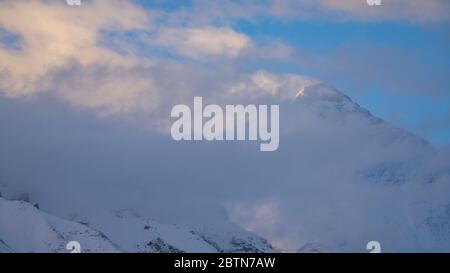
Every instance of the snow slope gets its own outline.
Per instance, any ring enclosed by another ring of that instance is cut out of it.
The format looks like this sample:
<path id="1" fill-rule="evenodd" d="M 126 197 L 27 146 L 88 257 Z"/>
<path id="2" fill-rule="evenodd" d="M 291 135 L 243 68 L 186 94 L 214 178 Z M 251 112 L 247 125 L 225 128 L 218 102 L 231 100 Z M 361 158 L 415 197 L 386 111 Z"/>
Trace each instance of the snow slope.
<path id="1" fill-rule="evenodd" d="M 69 241 L 75 240 L 80 242 L 83 252 L 117 252 L 120 250 L 112 243 L 103 234 L 88 227 L 74 222 L 64 220 L 45 213 L 39 210 L 29 203 L 21 201 L 8 201 L 0 197 L 0 225 L 1 251 L 26 252 L 67 252 L 66 246 Z"/>
<path id="2" fill-rule="evenodd" d="M 226 232 L 224 233 L 214 229 L 200 230 L 196 230 L 177 224 L 164 224 L 142 216 L 132 209 L 124 209 L 115 211 L 102 213 L 88 221 L 89 225 L 101 230 L 110 238 L 128 252 L 237 252 L 273 252 L 272 247 L 263 239 L 249 232 L 237 229 L 230 233 Z"/>
<path id="3" fill-rule="evenodd" d="M 22 201 L 9 201 L 0 197 L 0 247 L 0 252 L 70 252 L 66 248 L 67 242 L 76 241 L 80 243 L 82 252 L 160 252 L 164 253 L 172 252 L 265 252 L 274 250 L 265 241 L 255 236 L 250 236 L 246 238 L 232 237 L 229 242 L 217 237 L 210 237 L 176 225 L 161 224 L 149 219 L 144 219 L 131 210 L 125 210 L 104 214 L 102 219 L 96 219 L 97 223 L 102 222 L 107 224 L 103 226 L 102 233 L 86 225 L 52 216 L 38 209 L 29 203 Z"/>

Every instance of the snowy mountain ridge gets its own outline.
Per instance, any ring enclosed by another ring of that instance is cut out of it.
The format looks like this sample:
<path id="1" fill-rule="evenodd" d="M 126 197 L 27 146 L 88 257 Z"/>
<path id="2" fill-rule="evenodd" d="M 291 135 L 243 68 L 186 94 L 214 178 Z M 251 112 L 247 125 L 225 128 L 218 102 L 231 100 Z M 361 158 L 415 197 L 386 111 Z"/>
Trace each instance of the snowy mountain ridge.
<path id="1" fill-rule="evenodd" d="M 80 243 L 82 252 L 88 253 L 95 252 L 160 252 L 164 253 L 187 252 L 273 252 L 272 247 L 264 240 L 256 236 L 250 236 L 250 234 L 240 234 L 245 237 L 236 236 L 227 241 L 219 236 L 214 237 L 197 232 L 175 225 L 167 225 L 143 218 L 128 209 L 109 214 L 108 224 L 104 226 L 107 235 L 86 225 L 52 216 L 40 210 L 28 202 L 22 201 L 10 201 L 0 197 L 0 199 L 0 252 L 59 252 L 66 253 L 70 251 L 66 247 L 70 241 L 76 241 Z"/>

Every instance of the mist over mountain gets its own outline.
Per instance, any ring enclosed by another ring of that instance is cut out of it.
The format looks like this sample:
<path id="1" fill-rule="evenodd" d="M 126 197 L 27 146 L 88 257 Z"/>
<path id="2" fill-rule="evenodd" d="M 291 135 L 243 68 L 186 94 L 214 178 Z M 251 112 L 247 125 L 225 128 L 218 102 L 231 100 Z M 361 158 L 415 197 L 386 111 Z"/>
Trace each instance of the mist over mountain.
<path id="1" fill-rule="evenodd" d="M 21 216 L 30 224 L 48 214 L 71 221 L 70 225 L 105 234 L 104 244 L 119 246 L 113 250 L 126 251 L 232 251 L 299 251 L 366 252 L 366 242 L 378 240 L 384 252 L 405 251 L 447 251 L 450 247 L 450 170 L 448 154 L 436 150 L 427 142 L 372 115 L 341 92 L 314 80 L 298 77 L 276 79 L 283 84 L 272 93 L 269 88 L 257 84 L 258 75 L 269 76 L 263 73 L 246 79 L 228 93 L 214 94 L 205 99 L 211 103 L 280 103 L 280 146 L 276 152 L 260 153 L 257 142 L 175 142 L 167 134 L 137 126 L 142 120 L 133 121 L 116 118 L 104 118 L 72 108 L 50 97 L 35 99 L 33 103 L 4 98 L 0 99 L 0 151 L 0 180 L 3 197 L 10 200 L 22 199 L 26 192 L 29 203 L 39 203 L 40 211 L 23 204 L 1 199 L 0 250 L 20 251 L 35 249 L 22 242 L 19 246 L 5 223 L 24 225 L 10 217 L 18 207 L 25 206 L 31 214 Z M 170 107 L 160 110 L 162 128 L 169 123 Z M 46 251 L 60 251 L 59 246 Z M 15 123 L 8 122 L 13 115 Z"/>

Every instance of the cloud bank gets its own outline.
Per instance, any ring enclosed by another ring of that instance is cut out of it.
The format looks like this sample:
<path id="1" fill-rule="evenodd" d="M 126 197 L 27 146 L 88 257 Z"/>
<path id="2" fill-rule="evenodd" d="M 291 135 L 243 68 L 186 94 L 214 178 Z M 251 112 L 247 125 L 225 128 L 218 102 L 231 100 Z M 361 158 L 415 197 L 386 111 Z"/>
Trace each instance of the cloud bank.
<path id="1" fill-rule="evenodd" d="M 2 101 L 0 118 L 7 129 L 0 135 L 2 176 L 20 188 L 31 189 L 43 207 L 61 215 L 69 212 L 96 213 L 96 206 L 115 208 L 133 207 L 164 222 L 186 222 L 192 225 L 221 225 L 225 218 L 266 237 L 280 249 L 296 251 L 311 243 L 327 249 L 352 251 L 364 249 L 364 242 L 378 237 L 389 250 L 439 250 L 448 248 L 448 224 L 448 157 L 436 155 L 429 145 L 403 131 L 389 126 L 356 105 L 345 95 L 321 85 L 319 81 L 307 76 L 267 69 L 244 69 L 241 64 L 246 61 L 267 60 L 319 63 L 329 67 L 328 60 L 312 58 L 278 41 L 261 46 L 249 36 L 233 27 L 232 19 L 255 21 L 262 17 L 284 20 L 323 19 L 341 22 L 345 21 L 376 22 L 380 20 L 398 20 L 420 24 L 448 21 L 448 1 L 388 1 L 379 9 L 367 9 L 363 1 L 253 1 L 243 2 L 194 1 L 190 7 L 168 11 L 145 10 L 135 2 L 117 1 L 87 1 L 80 7 L 66 7 L 62 1 L 0 1 L 0 26 L 2 35 L 0 51 L 0 92 L 10 99 Z M 134 120 L 141 127 L 159 131 L 168 130 L 170 108 L 175 104 L 191 102 L 194 95 L 204 96 L 206 103 L 247 103 L 272 102 L 283 103 L 282 136 L 279 152 L 271 157 L 262 156 L 250 145 L 225 146 L 221 143 L 202 146 L 191 144 L 175 145 L 159 134 L 143 134 L 134 127 L 91 118 L 90 114 Z M 43 111 L 48 105 L 36 110 L 22 99 L 37 101 L 44 98 L 56 100 L 60 108 Z M 347 62 L 347 55 L 334 57 L 331 63 L 338 62 L 331 72 L 340 71 Z M 375 55 L 367 73 L 375 74 L 382 70 Z M 363 61 L 357 58 L 347 70 L 358 75 Z M 67 109 L 67 105 L 83 110 L 80 118 Z M 35 113 L 48 113 L 42 117 Z"/>

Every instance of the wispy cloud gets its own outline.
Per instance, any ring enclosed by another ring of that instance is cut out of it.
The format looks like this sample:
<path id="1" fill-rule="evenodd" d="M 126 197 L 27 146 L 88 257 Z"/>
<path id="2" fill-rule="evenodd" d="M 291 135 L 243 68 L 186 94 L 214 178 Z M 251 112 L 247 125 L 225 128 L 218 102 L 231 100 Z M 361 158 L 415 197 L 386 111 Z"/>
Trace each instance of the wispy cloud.
<path id="1" fill-rule="evenodd" d="M 410 0 L 383 0 L 381 6 L 372 7 L 368 6 L 367 1 L 363 0 L 322 0 L 318 1 L 303 1 L 311 5 L 311 2 L 316 2 L 318 7 L 317 12 L 317 16 L 326 16 L 326 19 L 366 21 L 378 21 L 385 20 L 402 21 L 424 23 L 429 22 L 446 21 L 450 20 L 450 2 L 443 0 L 432 1 Z M 293 10 L 294 6 L 301 8 L 302 1 L 286 0 L 275 1 L 275 5 L 281 5 L 281 11 L 289 12 L 285 9 Z"/>
<path id="2" fill-rule="evenodd" d="M 226 22 L 232 19 L 241 19 L 245 20 L 256 21 L 262 18 L 274 18 L 279 20 L 288 21 L 320 20 L 333 22 L 356 21 L 362 22 L 381 21 L 398 21 L 423 24 L 424 23 L 432 23 L 446 21 L 450 21 L 450 3 L 445 0 L 434 0 L 430 1 L 414 0 L 382 0 L 382 6 L 370 7 L 365 0 L 279 0 L 259 1 L 255 0 L 245 1 L 218 1 L 194 0 L 192 5 L 188 8 L 184 7 L 176 12 L 167 15 L 171 22 L 183 22 L 189 24 L 203 24 L 213 22 L 222 21 Z"/>
<path id="3" fill-rule="evenodd" d="M 202 27 L 204 28 L 166 28 L 159 30 L 156 39 L 157 44 L 173 49 L 178 54 L 192 58 L 218 57 L 222 56 L 231 57 L 236 57 L 244 48 L 252 46 L 251 39 L 247 36 L 245 34 L 239 33 L 230 28 Z"/>

